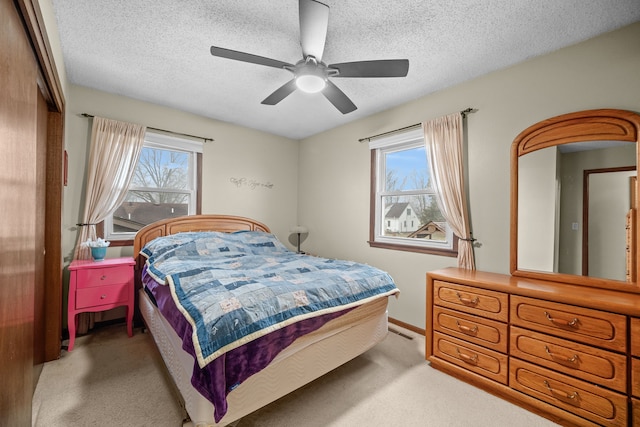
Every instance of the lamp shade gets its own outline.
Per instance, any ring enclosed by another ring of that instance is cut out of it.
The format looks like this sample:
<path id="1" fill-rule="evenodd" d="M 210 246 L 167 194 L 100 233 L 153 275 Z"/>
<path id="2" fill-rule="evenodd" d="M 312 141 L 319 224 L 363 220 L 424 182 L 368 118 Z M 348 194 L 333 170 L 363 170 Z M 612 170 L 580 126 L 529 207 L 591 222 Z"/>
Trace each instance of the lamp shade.
<path id="1" fill-rule="evenodd" d="M 301 234 L 308 233 L 308 231 L 307 227 L 299 225 L 297 225 L 290 229 L 291 234 L 292 233 L 296 233 Z"/>

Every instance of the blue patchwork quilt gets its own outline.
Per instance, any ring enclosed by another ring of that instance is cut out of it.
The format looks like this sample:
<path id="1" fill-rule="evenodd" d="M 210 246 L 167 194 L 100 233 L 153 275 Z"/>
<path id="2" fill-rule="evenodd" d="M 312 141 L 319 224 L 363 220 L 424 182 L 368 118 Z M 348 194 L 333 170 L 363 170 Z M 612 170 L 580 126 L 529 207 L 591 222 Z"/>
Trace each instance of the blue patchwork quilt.
<path id="1" fill-rule="evenodd" d="M 367 265 L 353 262 L 321 258 L 298 254 L 289 250 L 270 233 L 248 231 L 233 233 L 205 232 L 190 232 L 157 238 L 147 244 L 141 252 L 147 259 L 147 270 L 159 283 L 168 285 L 177 307 L 191 324 L 193 331 L 193 341 L 199 366 L 203 367 L 222 354 L 266 334 L 301 320 L 357 306 L 376 298 L 395 294 L 399 292 L 390 276 L 385 272 Z"/>

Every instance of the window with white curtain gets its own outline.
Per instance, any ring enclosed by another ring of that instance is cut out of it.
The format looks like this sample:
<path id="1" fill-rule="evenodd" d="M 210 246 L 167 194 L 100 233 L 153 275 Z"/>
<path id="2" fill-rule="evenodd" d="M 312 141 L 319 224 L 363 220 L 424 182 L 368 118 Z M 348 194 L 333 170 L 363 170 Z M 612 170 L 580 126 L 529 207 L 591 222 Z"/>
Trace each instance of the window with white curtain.
<path id="1" fill-rule="evenodd" d="M 106 240 L 114 241 L 131 240 L 137 231 L 146 225 L 158 220 L 199 213 L 199 187 L 200 175 L 198 158 L 202 152 L 203 143 L 174 136 L 147 131 L 143 148 L 124 202 L 104 222 L 104 235 Z"/>
<path id="2" fill-rule="evenodd" d="M 370 140 L 371 158 L 371 199 L 370 237 L 369 244 L 373 247 L 456 256 L 457 252 L 457 240 L 440 212 L 436 199 L 436 193 L 431 184 L 423 132 L 421 127 L 407 131 Z"/>

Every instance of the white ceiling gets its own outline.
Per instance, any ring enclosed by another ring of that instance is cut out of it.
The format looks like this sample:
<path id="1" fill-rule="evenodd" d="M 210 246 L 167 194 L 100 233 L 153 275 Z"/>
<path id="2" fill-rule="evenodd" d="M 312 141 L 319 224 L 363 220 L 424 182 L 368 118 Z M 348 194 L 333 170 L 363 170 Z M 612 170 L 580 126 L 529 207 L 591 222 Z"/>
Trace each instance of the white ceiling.
<path id="1" fill-rule="evenodd" d="M 99 0 L 52 0 L 57 20 L 67 76 L 71 83 L 149 102 L 295 139 L 299 139 L 393 107 L 442 89 L 616 29 L 640 20 L 640 0 L 348 0 L 322 0 L 331 7 L 323 63 L 333 63 L 379 59 L 410 59 L 409 74 L 404 78 L 336 78 L 332 80 L 359 108 L 344 116 L 320 94 L 307 94 L 297 91 L 275 106 L 262 105 L 261 101 L 293 76 L 288 71 L 211 56 L 209 50 L 211 45 L 294 63 L 301 59 L 297 0 Z"/>

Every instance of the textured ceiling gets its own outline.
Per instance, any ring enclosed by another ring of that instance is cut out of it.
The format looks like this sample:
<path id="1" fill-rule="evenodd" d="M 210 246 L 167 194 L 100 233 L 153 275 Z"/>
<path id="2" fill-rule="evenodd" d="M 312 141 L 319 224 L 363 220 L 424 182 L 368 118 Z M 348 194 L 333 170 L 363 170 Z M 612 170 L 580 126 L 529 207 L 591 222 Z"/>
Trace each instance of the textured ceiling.
<path id="1" fill-rule="evenodd" d="M 374 0 L 324 1 L 330 8 L 328 30 L 323 62 L 332 63 L 378 59 L 410 59 L 409 74 L 404 78 L 336 78 L 332 80 L 359 108 L 344 116 L 320 94 L 307 94 L 297 91 L 275 106 L 262 105 L 261 101 L 293 76 L 288 71 L 215 57 L 209 51 L 211 44 L 295 64 L 301 57 L 297 0 L 100 0 L 53 0 L 67 75 L 71 83 L 125 96 L 296 139 L 302 138 L 390 108 L 433 92 L 616 29 L 640 20 L 640 0 Z"/>

